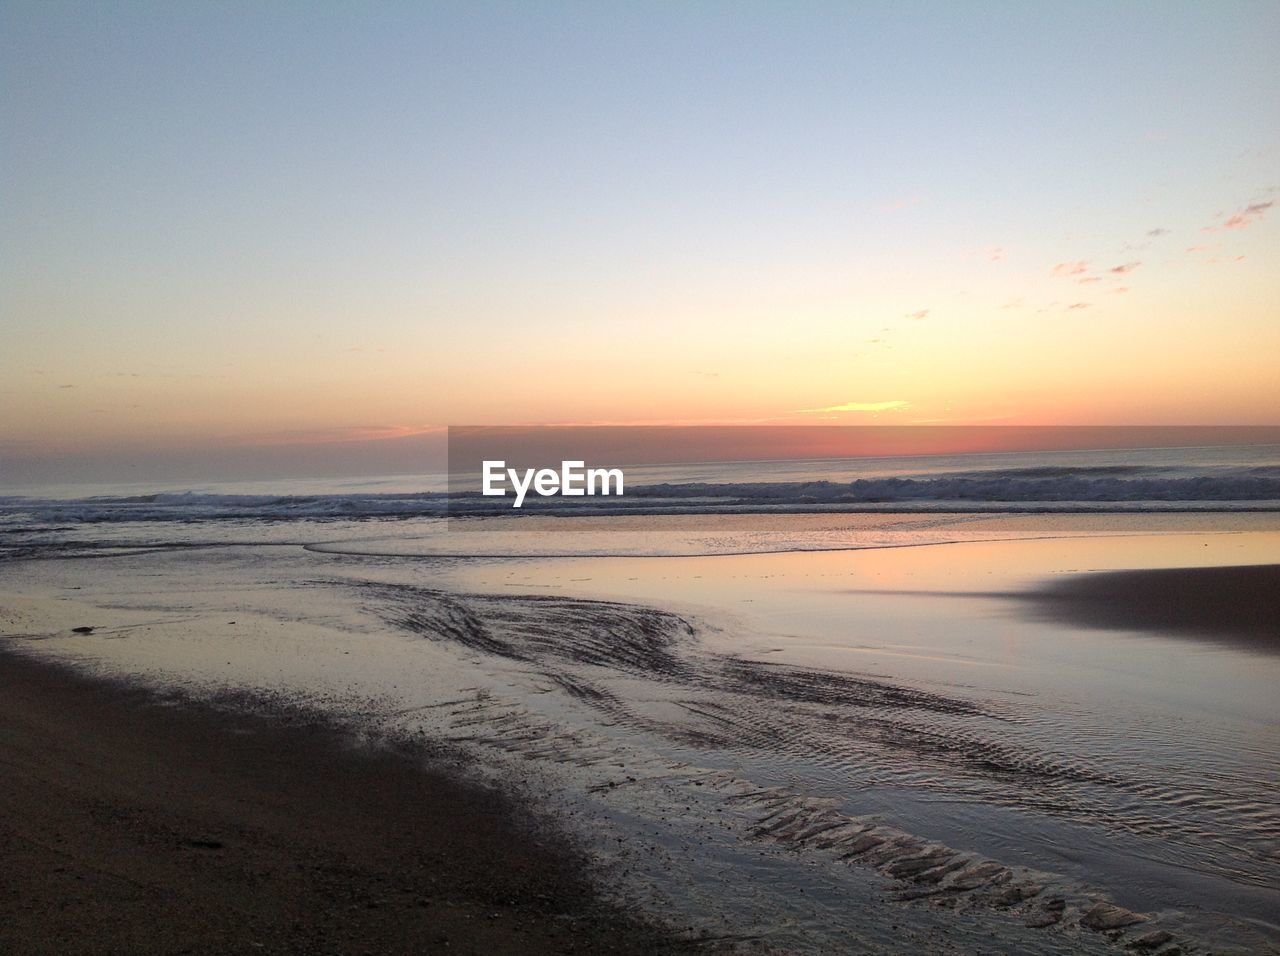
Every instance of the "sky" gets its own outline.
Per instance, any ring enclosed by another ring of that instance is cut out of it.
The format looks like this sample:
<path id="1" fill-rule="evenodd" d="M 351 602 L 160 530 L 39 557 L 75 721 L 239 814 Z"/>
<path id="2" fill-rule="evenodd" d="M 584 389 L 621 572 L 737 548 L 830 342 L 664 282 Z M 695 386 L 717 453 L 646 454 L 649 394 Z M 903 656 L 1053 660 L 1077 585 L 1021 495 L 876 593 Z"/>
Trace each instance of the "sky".
<path id="1" fill-rule="evenodd" d="M 1280 6 L 1272 2 L 1050 3 L 58 3 L 3 0 L 0 24 L 0 482 L 190 470 L 252 472 L 255 459 L 301 475 L 333 469 L 412 470 L 414 442 L 459 424 L 1280 424 Z"/>

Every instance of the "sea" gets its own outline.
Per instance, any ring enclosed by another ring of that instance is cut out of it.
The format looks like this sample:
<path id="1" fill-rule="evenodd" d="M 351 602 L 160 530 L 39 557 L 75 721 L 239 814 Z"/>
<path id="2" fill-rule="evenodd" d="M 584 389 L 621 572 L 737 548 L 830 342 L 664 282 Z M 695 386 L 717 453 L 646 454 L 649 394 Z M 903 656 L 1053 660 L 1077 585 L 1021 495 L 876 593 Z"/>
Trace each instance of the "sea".
<path id="1" fill-rule="evenodd" d="M 862 512 L 1034 512 L 1280 511 L 1280 444 L 871 458 L 651 464 L 627 467 L 625 495 L 593 498 L 587 507 L 574 507 L 551 498 L 522 512 L 583 515 Z M 198 481 L 71 484 L 0 488 L 0 529 L 14 531 L 46 525 L 134 522 L 463 517 L 507 513 L 510 502 L 483 498 L 474 490 L 450 497 L 448 472 L 343 479 L 292 478 L 261 481 Z"/>

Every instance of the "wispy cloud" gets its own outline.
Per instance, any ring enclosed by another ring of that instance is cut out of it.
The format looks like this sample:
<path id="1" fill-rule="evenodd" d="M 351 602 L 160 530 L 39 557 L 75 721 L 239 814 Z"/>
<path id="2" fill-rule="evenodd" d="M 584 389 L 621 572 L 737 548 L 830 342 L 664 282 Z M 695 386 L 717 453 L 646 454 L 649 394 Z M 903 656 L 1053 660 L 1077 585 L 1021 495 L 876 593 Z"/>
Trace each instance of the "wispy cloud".
<path id="1" fill-rule="evenodd" d="M 1224 222 L 1222 228 L 1229 230 L 1237 230 L 1246 228 L 1262 216 L 1274 205 L 1274 201 L 1267 201 L 1248 205 L 1239 212 L 1235 213 Z"/>
<path id="2" fill-rule="evenodd" d="M 574 419 L 513 422 L 512 427 L 616 427 L 633 426 L 656 427 L 715 426 L 761 425 L 786 423 L 789 419 L 778 415 L 765 417 L 735 418 L 730 417 L 629 419 Z"/>
<path id="3" fill-rule="evenodd" d="M 1075 310 L 1086 309 L 1090 307 L 1090 303 L 1084 302 L 1076 302 L 1068 307 L 1068 311 Z"/>
<path id="4" fill-rule="evenodd" d="M 1076 262 L 1060 262 L 1053 267 L 1052 272 L 1053 276 L 1067 277 L 1071 277 L 1080 275 L 1087 271 L 1088 265 L 1086 261 L 1078 261 Z"/>
<path id="5" fill-rule="evenodd" d="M 906 317 L 915 320 L 922 320 L 928 317 L 930 310 L 928 309 L 923 309 L 907 315 Z"/>
<path id="6" fill-rule="evenodd" d="M 1133 271 L 1141 265 L 1141 262 L 1134 261 L 1110 268 L 1109 272 L 1116 275 L 1124 275 Z"/>
<path id="7" fill-rule="evenodd" d="M 1150 230 L 1145 234 L 1151 238 L 1157 238 L 1169 234 L 1169 230 L 1163 227 L 1159 227 Z"/>
<path id="8" fill-rule="evenodd" d="M 971 416 L 913 419 L 909 423 L 913 425 L 936 424 L 963 424 L 972 425 L 978 423 L 1007 421 L 1018 417 L 1015 413 L 989 416 L 975 417 Z"/>
<path id="9" fill-rule="evenodd" d="M 298 430 L 264 433 L 248 436 L 240 443 L 247 446 L 265 444 L 320 444 L 375 441 L 406 438 L 422 435 L 444 433 L 447 429 L 443 426 L 391 425 L 370 425 L 366 426 L 336 427 L 330 429 Z"/>
<path id="10" fill-rule="evenodd" d="M 876 412 L 894 410 L 908 407 L 911 403 L 903 400 L 893 400 L 895 401 L 872 402 L 852 402 L 821 408 L 806 409 L 796 410 L 800 413 L 811 414 L 849 412 Z"/>

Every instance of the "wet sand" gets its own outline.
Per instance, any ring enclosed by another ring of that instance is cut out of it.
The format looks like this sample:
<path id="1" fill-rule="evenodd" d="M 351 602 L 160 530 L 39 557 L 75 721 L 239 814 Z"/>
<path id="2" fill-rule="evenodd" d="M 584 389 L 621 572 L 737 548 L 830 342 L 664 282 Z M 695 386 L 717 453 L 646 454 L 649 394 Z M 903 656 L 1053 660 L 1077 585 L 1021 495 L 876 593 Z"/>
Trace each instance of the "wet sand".
<path id="1" fill-rule="evenodd" d="M 132 907 L 163 912 L 166 926 L 197 922 L 160 909 L 181 904 L 188 868 L 207 881 L 220 853 L 241 852 L 231 890 L 216 890 L 195 929 L 214 951 L 444 951 L 430 936 L 404 937 L 402 907 L 435 873 L 464 890 L 435 891 L 461 912 L 448 951 L 671 951 L 670 943 L 600 909 L 584 880 L 542 912 L 527 897 L 474 896 L 513 867 L 481 865 L 485 847 L 423 823 L 464 820 L 466 798 L 365 796 L 371 780 L 421 780 L 418 759 L 523 783 L 539 813 L 556 818 L 637 910 L 695 928 L 722 944 L 790 951 L 1074 953 L 1194 948 L 1213 939 L 1215 951 L 1274 952 L 1273 657 L 1204 653 L 1197 641 L 1164 640 L 1163 673 L 1146 674 L 1152 640 L 1019 620 L 1008 599 L 1036 580 L 1064 580 L 1078 569 L 1186 565 L 1275 554 L 1275 538 L 1231 535 L 977 543 L 954 547 L 716 557 L 429 564 L 279 547 L 162 550 L 3 565 L 0 625 L 7 644 L 40 658 L 231 704 L 246 690 L 271 695 L 273 717 L 229 717 L 219 711 L 208 726 L 267 734 L 257 775 L 312 722 L 328 738 L 293 791 L 269 776 L 252 799 L 286 817 L 233 846 L 237 807 L 210 814 L 152 771 L 145 800 L 106 770 L 95 771 L 118 820 L 114 839 L 177 852 Z M 80 908 L 105 898 L 78 925 L 104 934 L 115 912 L 105 886 L 31 889 L 0 913 L 0 953 L 9 915 L 39 903 L 22 928 L 32 940 L 63 901 Z M 391 740 L 438 741 L 390 754 L 408 759 L 414 776 L 356 771 L 349 785 L 328 782 L 316 767 L 369 759 L 315 715 Z M 222 758 L 145 732 L 203 801 L 198 767 Z M 412 871 L 397 845 L 409 834 L 443 859 Z M 119 727 L 121 719 L 81 716 L 57 746 L 81 746 L 84 727 Z M 506 898 L 521 916 L 551 924 L 502 938 Z M 294 866 L 300 885 L 266 890 L 266 905 L 254 893 L 280 867 Z M 207 927 L 227 912 L 259 936 L 218 937 Z M 208 714 L 205 707 L 157 707 L 163 699 L 127 690 L 144 711 Z M 567 864 L 572 880 L 581 859 L 557 840 L 534 841 Z M 357 867 L 345 835 L 373 826 L 360 811 L 394 819 L 357 839 Z M 115 758 L 117 747 L 86 760 L 77 749 L 56 759 L 92 765 Z M 502 799 L 495 818 L 528 820 L 518 801 Z M 82 877 L 113 865 L 109 842 Z M 49 813 L 33 784 L 24 813 Z M 98 950 L 136 951 L 128 936 Z M 52 806 L 91 800 L 56 791 Z M 16 857 L 0 859 L 1 873 L 21 872 Z"/>
<path id="2" fill-rule="evenodd" d="M 1101 629 L 1146 631 L 1202 637 L 1280 654 L 1280 565 L 1248 566 L 1129 570 L 1075 575 L 1052 582 L 1024 595 L 1036 616 L 1068 624 Z"/>
<path id="3" fill-rule="evenodd" d="M 450 754 L 409 743 L 375 749 L 355 746 L 336 726 L 302 710 L 199 705 L 114 683 L 93 680 L 11 653 L 0 653 L 0 950 L 7 953 L 361 953 L 422 952 L 637 953 L 682 951 L 676 939 L 602 902 L 588 881 L 583 857 L 509 795 L 466 782 L 449 769 Z"/>

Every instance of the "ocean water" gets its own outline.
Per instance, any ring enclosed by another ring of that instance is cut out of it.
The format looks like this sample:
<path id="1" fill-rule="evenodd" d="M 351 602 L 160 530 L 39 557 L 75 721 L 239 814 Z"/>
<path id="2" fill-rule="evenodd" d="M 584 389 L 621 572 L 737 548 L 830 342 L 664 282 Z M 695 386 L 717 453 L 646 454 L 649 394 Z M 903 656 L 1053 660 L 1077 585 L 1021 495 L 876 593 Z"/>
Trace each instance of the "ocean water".
<path id="1" fill-rule="evenodd" d="M 622 497 L 528 500 L 523 512 L 571 515 L 667 514 L 712 515 L 742 513 L 1027 511 L 1031 512 L 1280 510 L 1280 445 L 1015 453 L 922 457 L 728 462 L 627 467 L 626 492 Z M 448 495 L 449 475 L 436 474 L 334 480 L 300 479 L 248 482 L 70 485 L 15 489 L 0 496 L 0 530 L 64 523 L 392 518 L 507 515 L 511 501 L 484 497 L 473 491 Z"/>
<path id="2" fill-rule="evenodd" d="M 421 733 L 455 742 L 498 776 L 525 780 L 616 876 L 616 893 L 695 928 L 815 953 L 857 941 L 867 951 L 1109 952 L 1154 929 L 1187 951 L 1280 952 L 1280 890 L 1280 658 L 1272 644 L 1146 630 L 1087 628 L 1033 614 L 1035 588 L 1071 575 L 1120 569 L 1280 564 L 1280 467 L 1275 446 L 844 462 L 747 462 L 641 472 L 663 512 L 444 518 L 439 493 L 417 479 L 61 490 L 0 500 L 0 600 L 6 640 L 25 651 L 200 694 L 246 689 L 298 699 L 358 718 L 363 733 Z M 912 482 L 897 503 L 813 499 L 807 488 L 847 488 L 855 481 Z M 1115 942 L 1085 924 L 1100 901 L 1144 915 Z"/>

